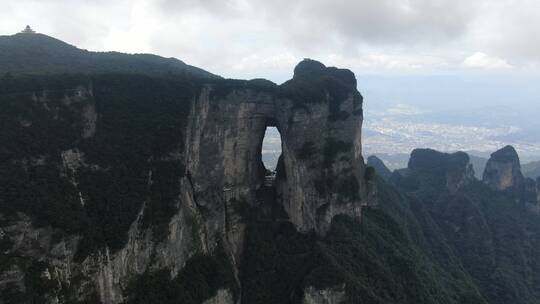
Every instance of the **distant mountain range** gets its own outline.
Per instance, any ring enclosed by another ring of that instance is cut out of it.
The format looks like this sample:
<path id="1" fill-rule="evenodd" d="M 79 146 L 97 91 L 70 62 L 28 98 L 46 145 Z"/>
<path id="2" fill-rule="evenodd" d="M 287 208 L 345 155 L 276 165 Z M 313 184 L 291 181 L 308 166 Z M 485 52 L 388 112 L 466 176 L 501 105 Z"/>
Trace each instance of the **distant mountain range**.
<path id="1" fill-rule="evenodd" d="M 409 160 L 409 155 L 403 154 L 386 154 L 382 153 L 376 155 L 380 160 L 384 162 L 387 167 L 392 170 L 399 169 L 407 167 L 407 164 Z M 475 177 L 481 181 L 482 177 L 488 159 L 483 157 L 478 156 L 468 153 L 472 165 L 475 172 Z M 521 167 L 522 172 L 525 177 L 536 179 L 538 177 L 540 177 L 540 161 L 524 163 Z"/>

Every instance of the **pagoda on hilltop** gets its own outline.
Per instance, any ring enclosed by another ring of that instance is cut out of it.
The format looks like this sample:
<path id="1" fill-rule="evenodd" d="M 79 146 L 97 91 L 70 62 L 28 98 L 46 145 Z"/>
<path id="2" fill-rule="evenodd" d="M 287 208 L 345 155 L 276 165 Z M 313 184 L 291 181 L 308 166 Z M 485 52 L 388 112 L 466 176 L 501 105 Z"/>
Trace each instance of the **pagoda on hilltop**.
<path id="1" fill-rule="evenodd" d="M 24 30 L 20 31 L 22 32 L 20 33 L 31 34 L 37 33 L 28 25 L 27 25 Z"/>

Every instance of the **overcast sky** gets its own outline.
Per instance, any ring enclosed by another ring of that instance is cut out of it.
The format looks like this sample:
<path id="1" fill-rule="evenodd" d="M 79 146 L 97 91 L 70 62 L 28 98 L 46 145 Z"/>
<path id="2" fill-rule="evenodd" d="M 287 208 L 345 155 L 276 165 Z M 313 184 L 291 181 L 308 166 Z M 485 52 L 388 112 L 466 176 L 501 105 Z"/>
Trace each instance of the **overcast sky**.
<path id="1" fill-rule="evenodd" d="M 83 48 L 100 51 L 111 50 L 133 53 L 147 52 L 180 59 L 224 76 L 242 78 L 265 77 L 280 82 L 289 78 L 295 64 L 304 57 L 316 58 L 327 64 L 350 68 L 358 73 L 396 74 L 483 73 L 539 74 L 540 70 L 540 1 L 536 0 L 258 0 L 116 0 L 0 0 L 0 34 L 8 35 L 19 31 L 28 23 L 39 32 L 53 36 Z"/>

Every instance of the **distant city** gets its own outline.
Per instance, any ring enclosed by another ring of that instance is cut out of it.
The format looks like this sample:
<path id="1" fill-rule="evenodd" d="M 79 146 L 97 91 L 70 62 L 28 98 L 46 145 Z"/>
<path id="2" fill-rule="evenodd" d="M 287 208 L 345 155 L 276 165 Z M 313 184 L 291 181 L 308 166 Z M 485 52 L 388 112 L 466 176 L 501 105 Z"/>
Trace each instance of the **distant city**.
<path id="1" fill-rule="evenodd" d="M 522 162 L 528 162 L 540 160 L 540 144 L 531 133 L 536 131 L 524 129 L 517 124 L 513 125 L 501 123 L 489 126 L 481 123 L 477 125 L 460 123 L 438 122 L 433 119 L 428 119 L 426 113 L 416 112 L 410 107 L 403 105 L 399 105 L 386 111 L 374 111 L 367 113 L 364 125 L 363 143 L 365 155 L 377 154 L 383 159 L 387 158 L 388 166 L 394 168 L 401 167 L 407 163 L 400 162 L 402 154 L 408 155 L 414 148 L 430 148 L 445 152 L 464 151 L 475 156 L 488 158 L 489 154 L 508 144 L 515 146 L 519 152 Z"/>
<path id="2" fill-rule="evenodd" d="M 506 110 L 499 107 L 488 107 L 474 110 L 452 111 L 447 110 L 433 111 L 421 110 L 417 107 L 404 104 L 397 104 L 383 109 L 376 107 L 367 107 L 363 129 L 363 153 L 366 158 L 371 155 L 376 155 L 383 160 L 390 169 L 406 168 L 410 152 L 416 148 L 430 148 L 445 152 L 466 151 L 473 157 L 476 172 L 480 175 L 483 170 L 483 165 L 491 153 L 506 145 L 513 145 L 518 150 L 522 164 L 535 163 L 540 160 L 540 141 L 533 115 L 519 114 L 512 110 Z M 268 128 L 263 147 L 263 160 L 270 168 L 274 168 L 281 150 L 278 130 L 274 128 Z M 507 115 L 519 115 L 521 119 L 509 119 Z"/>

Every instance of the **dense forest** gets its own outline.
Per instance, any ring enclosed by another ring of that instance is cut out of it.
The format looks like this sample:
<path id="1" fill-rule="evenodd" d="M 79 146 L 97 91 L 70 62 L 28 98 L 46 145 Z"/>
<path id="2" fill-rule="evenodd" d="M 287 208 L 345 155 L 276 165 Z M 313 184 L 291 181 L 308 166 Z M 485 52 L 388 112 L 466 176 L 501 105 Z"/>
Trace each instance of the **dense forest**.
<path id="1" fill-rule="evenodd" d="M 201 69 L 186 64 L 176 58 L 166 58 L 149 54 L 126 54 L 115 52 L 93 52 L 80 49 L 52 37 L 41 34 L 29 34 L 22 33 L 11 36 L 0 36 L 0 75 L 10 72 L 14 74 L 52 74 L 75 73 L 93 74 L 100 73 L 119 73 L 142 74 L 160 76 L 165 76 L 205 78 L 219 78 L 219 77 Z"/>

